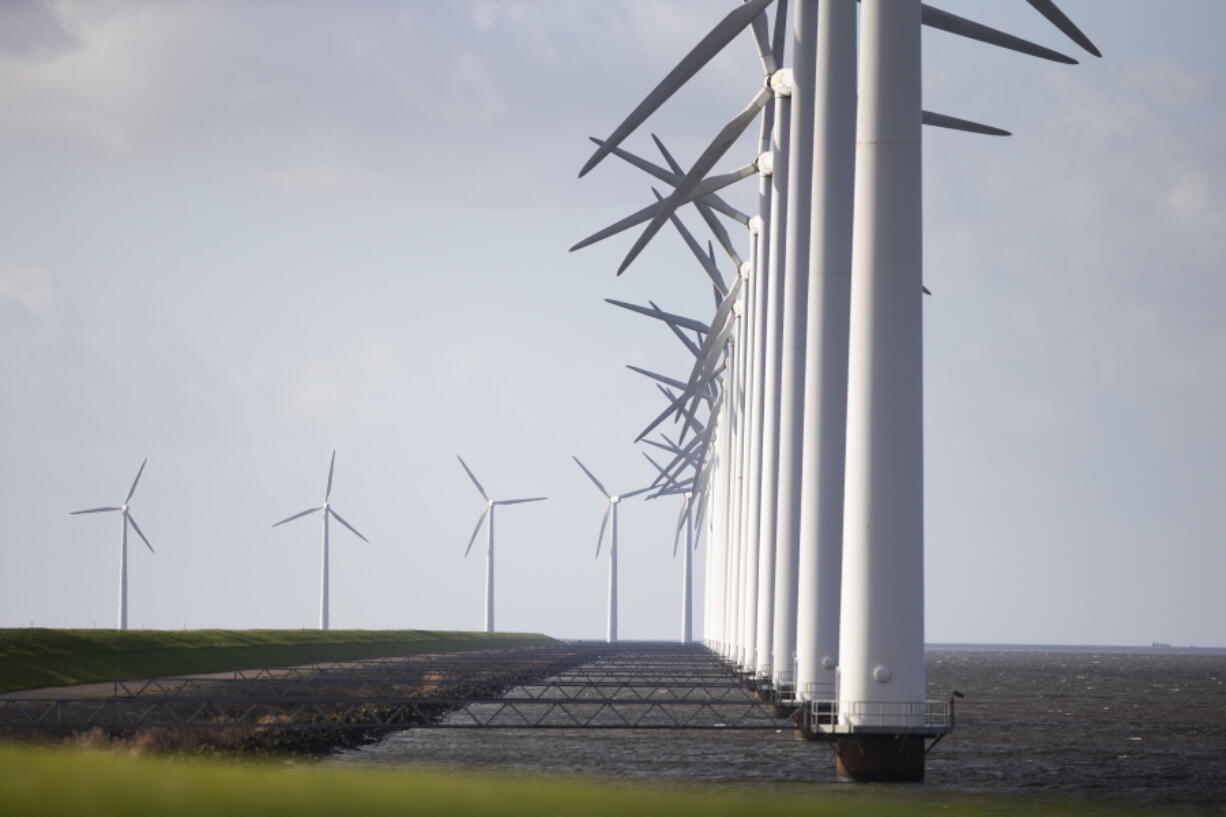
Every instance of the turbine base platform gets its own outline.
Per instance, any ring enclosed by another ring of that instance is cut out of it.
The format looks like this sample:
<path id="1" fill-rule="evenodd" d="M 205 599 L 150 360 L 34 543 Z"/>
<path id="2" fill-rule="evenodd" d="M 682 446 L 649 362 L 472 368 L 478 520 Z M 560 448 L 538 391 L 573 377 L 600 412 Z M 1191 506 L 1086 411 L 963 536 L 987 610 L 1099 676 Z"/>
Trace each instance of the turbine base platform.
<path id="1" fill-rule="evenodd" d="M 924 779 L 926 750 L 923 735 L 902 734 L 898 735 L 867 734 L 836 738 L 834 744 L 837 760 L 837 774 L 841 779 L 854 782 L 919 782 Z"/>

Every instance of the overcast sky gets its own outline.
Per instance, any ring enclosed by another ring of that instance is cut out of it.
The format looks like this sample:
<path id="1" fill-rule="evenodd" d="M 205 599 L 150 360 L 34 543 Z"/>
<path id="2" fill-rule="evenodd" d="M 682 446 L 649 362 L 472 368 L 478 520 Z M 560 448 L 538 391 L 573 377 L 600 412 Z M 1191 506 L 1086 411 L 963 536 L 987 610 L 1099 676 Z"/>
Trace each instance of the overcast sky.
<path id="1" fill-rule="evenodd" d="M 454 459 L 461 452 L 495 497 L 547 495 L 549 502 L 499 511 L 498 627 L 582 638 L 603 634 L 606 563 L 592 558 L 604 502 L 569 459 L 576 453 L 616 492 L 640 486 L 650 469 L 630 441 L 662 402 L 626 362 L 683 374 L 688 353 L 660 326 L 602 303 L 610 296 L 707 317 L 711 292 L 675 234 L 664 232 L 620 280 L 613 274 L 633 235 L 569 255 L 570 244 L 648 201 L 647 180 L 612 158 L 578 181 L 590 135 L 605 135 L 734 0 L 457 0 L 442 2 L 98 2 L 0 1 L 0 418 L 0 626 L 114 626 L 119 520 L 67 511 L 121 502 L 143 457 L 150 461 L 132 509 L 159 552 L 131 549 L 130 616 L 133 627 L 313 627 L 318 617 L 319 528 L 312 518 L 272 530 L 272 522 L 321 501 L 329 453 L 338 448 L 335 506 L 372 541 L 333 534 L 332 626 L 475 629 L 481 622 L 483 560 L 461 553 L 483 504 Z M 1009 140 L 925 130 L 925 280 L 936 296 L 926 300 L 927 632 L 929 641 L 1226 645 L 1226 550 L 1221 520 L 1226 490 L 1226 269 L 1224 6 L 1217 0 L 1064 0 L 1063 5 L 1106 54 L 1073 67 L 1048 63 L 925 32 L 925 107 L 1014 130 Z M 627 503 L 622 512 L 621 634 L 629 638 L 675 638 L 679 624 L 680 563 L 670 557 L 676 502 Z M 749 37 L 738 40 L 629 142 L 648 155 L 655 130 L 687 163 L 760 86 L 760 72 Z M 1021 0 L 944 0 L 938 5 L 1082 57 Z M 730 169 L 753 156 L 749 142 L 723 162 Z M 751 210 L 752 180 L 729 195 Z"/>

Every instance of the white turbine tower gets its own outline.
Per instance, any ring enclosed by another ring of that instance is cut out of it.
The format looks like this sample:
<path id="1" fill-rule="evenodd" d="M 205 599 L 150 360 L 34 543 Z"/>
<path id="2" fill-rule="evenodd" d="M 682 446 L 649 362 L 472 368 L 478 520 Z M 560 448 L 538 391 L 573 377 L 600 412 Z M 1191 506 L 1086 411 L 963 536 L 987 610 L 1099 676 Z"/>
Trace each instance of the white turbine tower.
<path id="1" fill-rule="evenodd" d="M 128 528 L 130 524 L 151 552 L 155 552 L 149 541 L 143 533 L 129 510 L 129 504 L 135 491 L 147 462 L 147 457 L 142 463 L 127 495 L 122 505 L 115 507 L 101 507 L 71 512 L 70 515 L 109 512 L 121 512 L 120 563 L 118 608 L 118 628 L 122 630 L 128 629 L 127 603 L 127 594 Z"/>
<path id="2" fill-rule="evenodd" d="M 573 455 L 574 460 L 606 499 L 608 503 L 599 532 L 595 558 L 599 558 L 605 531 L 612 515 L 609 556 L 609 577 L 607 631 L 606 639 L 610 643 L 617 641 L 617 584 L 618 506 L 621 501 L 648 492 L 652 487 L 644 488 L 618 495 L 611 494 L 586 466 Z"/>
<path id="3" fill-rule="evenodd" d="M 547 497 L 539 497 L 503 500 L 491 500 L 484 489 L 464 460 L 457 455 L 458 460 L 486 503 L 485 508 L 479 518 L 465 550 L 464 557 L 468 555 L 483 525 L 488 517 L 485 587 L 484 632 L 494 632 L 494 514 L 497 506 L 544 501 Z"/>
<path id="4" fill-rule="evenodd" d="M 688 645 L 692 640 L 692 554 L 695 547 L 693 519 L 693 493 L 687 490 L 683 495 L 683 501 L 674 540 L 673 556 L 676 557 L 680 534 L 683 526 L 686 532 L 686 540 L 683 552 L 682 608 L 680 642 Z"/>
<path id="5" fill-rule="evenodd" d="M 326 485 L 324 501 L 321 506 L 313 507 L 293 515 L 274 524 L 273 528 L 294 520 L 321 511 L 323 512 L 322 531 L 320 630 L 329 630 L 329 519 L 334 518 L 364 542 L 370 542 L 366 538 L 336 512 L 329 502 L 332 488 L 336 454 L 334 449 L 331 458 Z"/>

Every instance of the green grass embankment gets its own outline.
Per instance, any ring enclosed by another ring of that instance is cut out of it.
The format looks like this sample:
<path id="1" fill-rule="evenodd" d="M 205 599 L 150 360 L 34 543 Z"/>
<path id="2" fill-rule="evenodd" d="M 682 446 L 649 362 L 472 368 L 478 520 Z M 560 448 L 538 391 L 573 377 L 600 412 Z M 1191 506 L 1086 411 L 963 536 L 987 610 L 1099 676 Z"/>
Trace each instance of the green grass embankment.
<path id="1" fill-rule="evenodd" d="M 557 643 L 553 639 L 535 634 L 410 630 L 244 630 L 136 631 L 78 629 L 22 629 L 0 629 L 0 692 L 124 679 L 220 672 L 239 669 L 291 666 L 322 661 L 341 661 L 425 653 Z"/>
<path id="2" fill-rule="evenodd" d="M 837 793 L 828 788 L 807 797 L 761 791 L 709 793 L 650 784 L 634 787 L 568 779 L 502 777 L 486 773 L 348 770 L 140 758 L 98 752 L 0 746 L 0 815 L 89 814 L 98 817 L 138 817 L 173 814 L 177 817 L 226 814 L 317 817 L 359 814 L 368 817 L 405 814 L 466 816 L 529 815 L 540 817 L 623 815 L 671 817 L 690 814 L 714 817 L 729 815 L 831 817 L 853 814 L 857 817 L 962 817 L 987 814 L 1059 816 L 1083 813 L 1071 809 L 1017 808 L 960 797 L 942 798 L 940 803 L 902 802 L 887 795 Z"/>

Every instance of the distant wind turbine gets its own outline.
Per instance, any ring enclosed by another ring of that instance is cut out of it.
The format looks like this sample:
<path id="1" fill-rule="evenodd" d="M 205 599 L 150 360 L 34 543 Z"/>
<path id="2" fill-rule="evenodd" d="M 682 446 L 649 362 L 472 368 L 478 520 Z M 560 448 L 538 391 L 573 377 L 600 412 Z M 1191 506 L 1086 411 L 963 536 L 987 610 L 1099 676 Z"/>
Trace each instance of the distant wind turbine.
<path id="1" fill-rule="evenodd" d="M 122 630 L 128 629 L 127 603 L 127 594 L 128 528 L 130 524 L 151 552 L 155 552 L 149 541 L 143 533 L 129 510 L 129 505 L 147 463 L 147 457 L 142 463 L 127 495 L 122 505 L 115 507 L 101 507 L 71 512 L 70 515 L 109 512 L 121 512 L 120 564 L 118 612 L 118 628 Z"/>
<path id="2" fill-rule="evenodd" d="M 600 528 L 595 556 L 599 558 L 606 528 L 612 516 L 609 555 L 609 581 L 607 631 L 607 641 L 610 643 L 618 641 L 617 628 L 617 580 L 618 506 L 621 501 L 652 490 L 651 486 L 619 495 L 611 494 L 587 467 L 577 457 L 571 456 L 577 464 L 607 500 L 608 504 Z"/>
<path id="3" fill-rule="evenodd" d="M 331 457 L 323 504 L 300 512 L 274 524 L 273 528 L 294 520 L 321 511 L 323 512 L 322 534 L 320 630 L 329 630 L 329 519 L 334 518 L 364 542 L 370 542 L 334 510 L 329 501 L 332 488 L 336 454 L 334 449 Z"/>
<path id="4" fill-rule="evenodd" d="M 491 500 L 484 489 L 464 460 L 457 455 L 459 462 L 485 501 L 486 505 L 477 522 L 464 553 L 465 559 L 469 553 L 488 516 L 485 587 L 484 632 L 494 632 L 494 534 L 495 510 L 497 506 L 544 501 L 547 497 L 539 497 L 503 500 Z"/>

